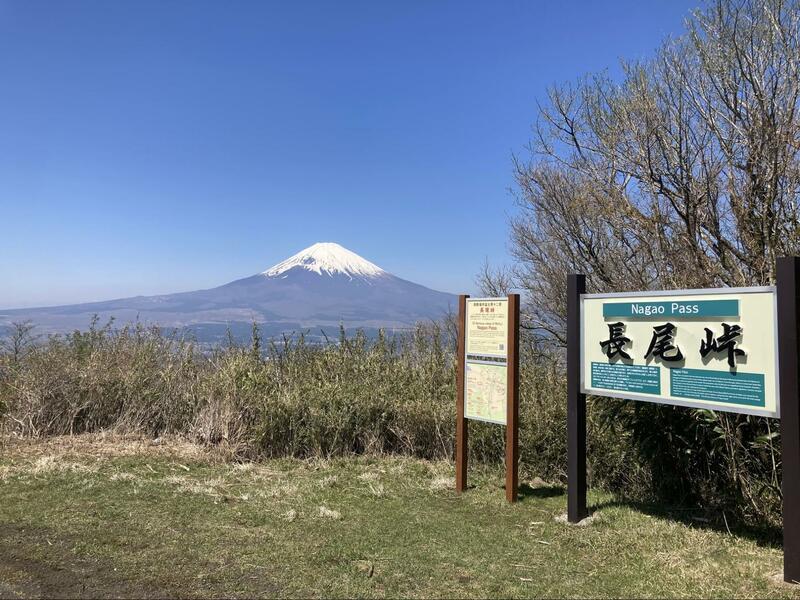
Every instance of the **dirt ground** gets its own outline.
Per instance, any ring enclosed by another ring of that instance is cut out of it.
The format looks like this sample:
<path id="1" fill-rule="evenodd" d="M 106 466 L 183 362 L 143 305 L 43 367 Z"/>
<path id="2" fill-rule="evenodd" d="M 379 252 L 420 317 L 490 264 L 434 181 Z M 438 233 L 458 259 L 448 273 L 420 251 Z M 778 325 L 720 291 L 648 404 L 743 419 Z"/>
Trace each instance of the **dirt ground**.
<path id="1" fill-rule="evenodd" d="M 8 524 L 0 524 L 0 598 L 167 598 L 180 596 L 175 590 L 143 583 L 140 579 L 129 579 L 115 567 L 113 563 L 77 557 L 70 549 L 75 541 L 46 528 L 25 528 Z M 0 446 L 0 452 L 32 457 L 55 454 L 61 456 L 77 455 L 104 458 L 141 455 L 166 456 L 185 459 L 205 455 L 200 448 L 179 438 L 154 439 L 135 436 L 115 436 L 101 433 L 74 437 L 61 437 L 43 440 L 23 440 L 5 437 Z"/>
<path id="2" fill-rule="evenodd" d="M 0 528 L 0 598 L 160 598 L 178 596 L 172 590 L 144 586 L 139 581 L 127 583 L 118 576 L 109 577 L 115 570 L 113 564 L 78 558 L 68 550 L 69 540 L 59 538 L 46 530 L 23 529 L 3 524 Z M 48 545 L 39 557 L 32 557 L 29 550 L 31 538 L 35 538 L 39 546 Z"/>

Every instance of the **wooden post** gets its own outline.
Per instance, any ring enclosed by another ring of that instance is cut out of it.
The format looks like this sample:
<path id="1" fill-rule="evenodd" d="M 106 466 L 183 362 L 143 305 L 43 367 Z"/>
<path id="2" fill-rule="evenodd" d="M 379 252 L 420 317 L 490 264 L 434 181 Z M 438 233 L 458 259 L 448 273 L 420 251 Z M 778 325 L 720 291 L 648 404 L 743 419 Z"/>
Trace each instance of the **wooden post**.
<path id="1" fill-rule="evenodd" d="M 581 354 L 580 317 L 580 295 L 585 293 L 585 274 L 569 274 L 568 278 L 567 301 L 567 406 L 568 450 L 568 522 L 577 523 L 588 515 L 586 503 L 586 404 L 585 395 L 580 392 L 581 368 L 580 360 Z"/>
<path id="2" fill-rule="evenodd" d="M 518 491 L 518 465 L 519 459 L 518 436 L 519 402 L 519 371 L 518 367 L 519 359 L 519 330 L 520 298 L 519 294 L 508 294 L 508 331 L 507 354 L 507 411 L 506 434 L 506 498 L 508 502 L 516 502 Z"/>
<path id="3" fill-rule="evenodd" d="M 779 356 L 779 406 L 781 422 L 783 519 L 784 573 L 784 582 L 800 583 L 800 386 L 798 353 L 800 301 L 800 257 L 778 258 L 777 265 L 777 305 Z"/>
<path id="4" fill-rule="evenodd" d="M 457 412 L 456 419 L 456 490 L 459 494 L 467 489 L 468 445 L 468 422 L 465 416 L 465 400 L 464 396 L 465 368 L 466 303 L 468 295 L 460 295 L 458 313 L 458 333 L 456 358 L 457 362 L 456 401 Z"/>

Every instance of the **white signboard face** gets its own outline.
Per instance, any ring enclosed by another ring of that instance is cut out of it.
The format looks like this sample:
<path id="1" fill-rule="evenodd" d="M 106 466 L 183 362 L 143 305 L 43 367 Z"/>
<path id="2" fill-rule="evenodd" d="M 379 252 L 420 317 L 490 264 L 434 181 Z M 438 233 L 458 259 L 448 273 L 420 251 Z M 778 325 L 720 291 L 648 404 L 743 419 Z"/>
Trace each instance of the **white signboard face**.
<path id="1" fill-rule="evenodd" d="M 776 295 L 773 287 L 760 287 L 615 294 L 586 294 L 581 296 L 582 392 L 590 394 L 774 417 L 779 416 L 778 393 Z"/>
<path id="2" fill-rule="evenodd" d="M 507 355 L 508 333 L 508 300 L 504 298 L 467 299 L 466 310 L 466 320 L 464 402 L 465 418 L 486 421 L 505 425 L 507 420 Z"/>
<path id="3" fill-rule="evenodd" d="M 507 354 L 508 328 L 508 299 L 468 299 L 466 317 L 466 354 L 471 355 L 478 355 L 505 358 Z"/>

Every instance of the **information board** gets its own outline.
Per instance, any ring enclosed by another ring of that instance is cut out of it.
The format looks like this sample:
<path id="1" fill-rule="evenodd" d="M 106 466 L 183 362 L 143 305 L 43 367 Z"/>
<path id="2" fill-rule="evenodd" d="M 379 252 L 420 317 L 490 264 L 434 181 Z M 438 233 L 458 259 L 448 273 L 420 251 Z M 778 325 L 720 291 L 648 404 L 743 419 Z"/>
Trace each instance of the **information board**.
<path id="1" fill-rule="evenodd" d="M 507 358 L 508 327 L 508 299 L 467 299 L 466 349 L 467 355 L 477 355 Z"/>
<path id="2" fill-rule="evenodd" d="M 508 300 L 504 298 L 497 298 L 479 299 L 467 299 L 466 308 L 466 325 L 464 386 L 465 418 L 491 422 L 505 425 L 507 420 L 507 405 L 508 391 L 507 386 Z"/>
<path id="3" fill-rule="evenodd" d="M 583 393 L 774 417 L 779 416 L 778 392 L 776 295 L 774 287 L 759 287 L 614 294 L 581 294 L 581 389 Z"/>

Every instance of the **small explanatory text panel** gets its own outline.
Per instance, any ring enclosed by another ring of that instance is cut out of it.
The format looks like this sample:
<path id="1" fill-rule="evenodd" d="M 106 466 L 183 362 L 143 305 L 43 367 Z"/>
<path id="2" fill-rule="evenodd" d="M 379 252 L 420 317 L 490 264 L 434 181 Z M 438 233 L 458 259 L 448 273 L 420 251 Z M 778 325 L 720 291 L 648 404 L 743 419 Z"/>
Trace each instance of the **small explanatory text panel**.
<path id="1" fill-rule="evenodd" d="M 774 417 L 779 416 L 778 394 L 776 293 L 773 287 L 760 287 L 615 294 L 584 294 L 581 298 L 581 347 L 582 393 Z"/>
<path id="2" fill-rule="evenodd" d="M 490 298 L 488 299 L 467 299 L 466 308 L 466 325 L 464 385 L 465 400 L 464 413 L 466 418 L 501 424 L 505 425 L 507 420 L 507 405 L 508 389 L 507 385 L 508 337 L 508 300 L 504 298 Z"/>

